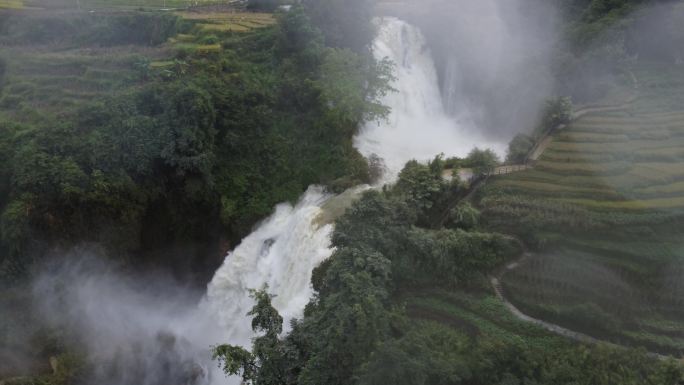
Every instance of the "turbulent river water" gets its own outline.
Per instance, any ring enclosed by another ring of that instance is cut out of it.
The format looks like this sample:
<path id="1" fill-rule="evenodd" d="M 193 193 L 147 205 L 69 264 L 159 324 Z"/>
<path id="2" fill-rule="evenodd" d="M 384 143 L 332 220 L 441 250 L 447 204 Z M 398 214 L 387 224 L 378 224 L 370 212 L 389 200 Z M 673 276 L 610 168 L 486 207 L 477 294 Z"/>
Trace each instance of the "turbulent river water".
<path id="1" fill-rule="evenodd" d="M 273 304 L 284 317 L 286 326 L 291 319 L 302 315 L 304 307 L 313 294 L 310 282 L 312 271 L 317 265 L 333 253 L 330 243 L 331 221 L 336 214 L 342 212 L 365 187 L 361 186 L 338 196 L 327 194 L 322 187 L 311 186 L 296 205 L 282 204 L 276 207 L 274 214 L 259 225 L 253 233 L 246 237 L 236 249 L 229 253 L 209 284 L 205 298 L 200 306 L 201 310 L 217 320 L 223 331 L 217 334 L 217 341 L 248 346 L 253 335 L 246 313 L 254 306 L 248 291 L 268 285 L 268 291 L 275 295 Z M 433 59 L 424 37 L 419 29 L 396 18 L 377 19 L 378 35 L 373 45 L 373 54 L 377 60 L 388 58 L 395 64 L 395 80 L 392 85 L 397 91 L 385 96 L 383 103 L 392 109 L 387 121 L 369 123 L 362 128 L 354 140 L 355 147 L 366 157 L 376 156 L 382 159 L 386 169 L 379 185 L 392 182 L 405 163 L 410 159 L 427 160 L 438 154 L 462 156 L 475 146 L 493 147 L 500 151 L 501 144 L 487 142 L 466 118 L 452 118 L 445 113 Z M 214 375 L 212 383 L 225 382 Z"/>

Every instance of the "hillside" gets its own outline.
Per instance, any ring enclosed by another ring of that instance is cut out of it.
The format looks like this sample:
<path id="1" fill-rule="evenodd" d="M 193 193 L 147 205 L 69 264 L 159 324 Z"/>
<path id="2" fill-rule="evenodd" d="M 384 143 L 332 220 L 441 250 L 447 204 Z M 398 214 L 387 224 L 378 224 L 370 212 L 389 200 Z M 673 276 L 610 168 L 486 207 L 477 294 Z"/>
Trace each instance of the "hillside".
<path id="1" fill-rule="evenodd" d="M 382 75 L 353 52 L 324 47 L 316 30 L 307 30 L 308 18 L 294 12 L 288 15 L 290 24 L 279 27 L 273 14 L 207 9 L 178 12 L 86 12 L 25 9 L 0 12 L 0 55 L 4 77 L 0 97 L 0 124 L 3 128 L 0 203 L 3 225 L 0 249 L 2 274 L 9 281 L 26 278 L 34 259 L 56 248 L 95 243 L 115 259 L 128 261 L 142 268 L 166 268 L 179 277 L 203 285 L 227 251 L 279 202 L 295 200 L 310 184 L 319 183 L 339 189 L 367 178 L 367 164 L 350 144 L 357 125 L 367 117 L 382 115 L 382 108 L 372 103 L 376 87 L 364 87 L 366 80 Z M 326 102 L 332 98 L 341 103 L 338 109 Z M 382 89 L 382 81 L 371 81 Z"/>
<path id="2" fill-rule="evenodd" d="M 348 385 L 684 385 L 684 113 L 684 4 L 657 0 L 331 0 L 278 1 L 148 0 L 0 0 L 0 385 L 229 385 Z"/>
<path id="3" fill-rule="evenodd" d="M 680 355 L 684 346 L 682 303 L 684 299 L 678 283 L 684 260 L 681 226 L 684 219 L 684 153 L 682 149 L 684 133 L 684 85 L 683 81 L 684 69 L 660 64 L 638 66 L 633 70 L 639 82 L 638 99 L 620 108 L 586 114 L 553 136 L 552 141 L 532 170 L 499 177 L 489 184 L 480 202 L 489 225 L 498 229 L 509 228 L 539 249 L 534 256 L 504 277 L 503 288 L 514 303 L 530 315 L 618 343 L 645 346 L 655 351 Z"/>

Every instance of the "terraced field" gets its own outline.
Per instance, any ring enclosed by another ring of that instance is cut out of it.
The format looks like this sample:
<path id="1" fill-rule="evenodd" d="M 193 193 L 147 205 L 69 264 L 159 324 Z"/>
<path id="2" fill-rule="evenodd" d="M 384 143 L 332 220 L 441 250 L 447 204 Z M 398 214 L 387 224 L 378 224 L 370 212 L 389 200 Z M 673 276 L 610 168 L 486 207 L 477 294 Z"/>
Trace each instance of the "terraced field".
<path id="1" fill-rule="evenodd" d="M 488 293 L 479 292 L 465 292 L 461 291 L 453 292 L 438 290 L 431 290 L 422 292 L 415 292 L 403 299 L 407 312 L 411 318 L 417 321 L 435 323 L 451 327 L 471 338 L 478 337 L 488 337 L 501 341 L 516 343 L 523 341 L 530 346 L 552 349 L 554 347 L 566 346 L 568 342 L 538 327 L 519 320 L 513 316 L 503 304 L 494 296 Z"/>
<path id="2" fill-rule="evenodd" d="M 0 54 L 8 61 L 8 77 L 0 104 L 0 109 L 8 113 L 24 114 L 29 110 L 56 111 L 78 106 L 82 103 L 91 100 L 94 96 L 107 94 L 132 84 L 138 78 L 134 65 L 141 55 L 152 57 L 161 57 L 165 54 L 161 50 L 142 47 L 111 48 L 103 49 L 96 48 L 58 52 L 48 49 L 27 50 L 9 47 L 0 50 Z"/>
<path id="3" fill-rule="evenodd" d="M 257 28 L 267 27 L 275 23 L 274 14 L 266 13 L 236 12 L 195 12 L 185 11 L 176 13 L 185 19 L 198 22 L 200 28 L 205 31 L 214 32 L 245 32 Z"/>
<path id="4" fill-rule="evenodd" d="M 539 251 L 534 257 L 504 277 L 502 285 L 507 297 L 518 307 L 529 315 L 617 343 L 643 346 L 654 351 L 682 356 L 684 352 L 684 191 L 684 69 L 650 64 L 634 69 L 640 83 L 638 99 L 618 110 L 586 114 L 556 135 L 533 169 L 494 178 L 483 193 L 480 202 L 489 226 L 502 231 L 514 232 Z"/>
<path id="5" fill-rule="evenodd" d="M 0 9 L 20 9 L 24 7 L 23 0 L 0 0 Z"/>
<path id="6" fill-rule="evenodd" d="M 7 44 L 0 46 L 0 55 L 7 63 L 7 75 L 0 100 L 0 114 L 12 115 L 15 120 L 32 117 L 34 111 L 58 113 L 70 108 L 77 108 L 100 95 L 105 95 L 123 91 L 128 87 L 135 87 L 151 77 L 172 78 L 191 69 L 187 60 L 177 58 L 190 54 L 203 55 L 217 54 L 223 50 L 223 44 L 240 34 L 273 25 L 276 21 L 273 14 L 229 11 L 196 11 L 180 11 L 175 14 L 190 22 L 184 27 L 185 31 L 172 37 L 164 44 L 153 46 L 141 44 L 104 47 L 86 42 L 57 41 L 50 44 L 37 44 L 33 46 Z M 12 12 L 34 16 L 40 20 L 41 15 L 49 11 L 32 9 Z M 21 3 L 16 0 L 0 0 L 0 8 L 7 6 L 18 8 Z M 106 11 L 95 15 L 107 15 Z"/>
<path id="7" fill-rule="evenodd" d="M 24 8 L 33 8 L 37 9 L 54 8 L 80 8 L 86 10 L 91 10 L 114 9 L 118 10 L 135 9 L 143 9 L 147 10 L 154 9 L 174 9 L 191 7 L 201 5 L 220 5 L 229 3 L 229 1 L 221 0 L 0 0 L 0 9 L 5 8 L 19 9 Z"/>

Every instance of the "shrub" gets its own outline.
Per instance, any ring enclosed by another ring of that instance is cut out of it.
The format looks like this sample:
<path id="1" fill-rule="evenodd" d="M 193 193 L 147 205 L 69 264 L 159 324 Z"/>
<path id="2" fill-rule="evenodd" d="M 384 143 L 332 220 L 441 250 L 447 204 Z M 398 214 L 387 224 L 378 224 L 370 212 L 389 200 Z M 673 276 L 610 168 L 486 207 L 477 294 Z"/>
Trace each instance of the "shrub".
<path id="1" fill-rule="evenodd" d="M 199 41 L 200 44 L 209 45 L 219 44 L 220 40 L 217 36 L 212 34 L 213 35 L 208 35 L 201 38 Z"/>
<path id="2" fill-rule="evenodd" d="M 473 148 L 463 163 L 464 167 L 472 168 L 475 174 L 486 174 L 491 173 L 500 162 L 499 156 L 490 149 L 482 150 L 478 148 Z"/>
<path id="3" fill-rule="evenodd" d="M 430 166 L 414 161 L 409 161 L 399 175 L 399 179 L 393 192 L 398 193 L 408 204 L 421 210 L 431 209 L 444 189 L 444 182 L 441 176 L 441 172 L 435 172 Z"/>
<path id="4" fill-rule="evenodd" d="M 517 134 L 512 140 L 509 144 L 506 160 L 509 163 L 513 164 L 520 163 L 524 163 L 527 158 L 527 156 L 532 149 L 534 145 L 534 140 L 531 136 L 524 134 Z"/>
<path id="5" fill-rule="evenodd" d="M 450 228 L 458 228 L 468 230 L 477 226 L 479 222 L 480 212 L 469 203 L 467 202 L 461 202 L 453 209 L 452 209 L 449 215 L 449 219 L 446 226 Z"/>
<path id="6" fill-rule="evenodd" d="M 573 105 L 571 99 L 567 97 L 558 97 L 546 101 L 541 117 L 540 122 L 535 133 L 537 136 L 541 136 L 546 132 L 554 129 L 560 125 L 569 123 L 572 118 Z"/>

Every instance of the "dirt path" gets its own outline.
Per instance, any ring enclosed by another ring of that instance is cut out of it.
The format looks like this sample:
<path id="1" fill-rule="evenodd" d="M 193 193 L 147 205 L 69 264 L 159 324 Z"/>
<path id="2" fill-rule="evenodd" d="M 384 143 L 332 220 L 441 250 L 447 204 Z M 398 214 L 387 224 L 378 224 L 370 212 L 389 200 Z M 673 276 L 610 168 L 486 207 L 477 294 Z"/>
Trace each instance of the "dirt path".
<path id="1" fill-rule="evenodd" d="M 558 325 L 534 318 L 525 314 L 509 301 L 505 298 L 503 289 L 501 285 L 501 280 L 506 273 L 515 269 L 529 260 L 532 255 L 526 251 L 520 258 L 515 261 L 510 263 L 498 271 L 495 275 L 490 278 L 490 282 L 495 292 L 496 296 L 500 299 L 516 318 L 528 322 L 532 323 L 549 331 L 580 342 L 596 344 L 602 341 L 585 334 L 567 329 Z M 613 345 L 611 342 L 607 344 Z"/>
<path id="2" fill-rule="evenodd" d="M 532 254 L 528 252 L 524 252 L 521 257 L 498 270 L 490 278 L 490 282 L 495 293 L 498 299 L 501 300 L 511 313 L 517 318 L 523 321 L 531 323 L 553 333 L 582 343 L 591 344 L 603 344 L 614 347 L 630 348 L 631 347 L 616 344 L 608 341 L 595 338 L 586 334 L 563 327 L 559 325 L 538 319 L 525 314 L 506 298 L 502 287 L 501 282 L 505 274 L 516 269 L 531 259 Z M 660 359 L 667 359 L 671 357 L 653 352 L 646 352 L 649 357 Z"/>

